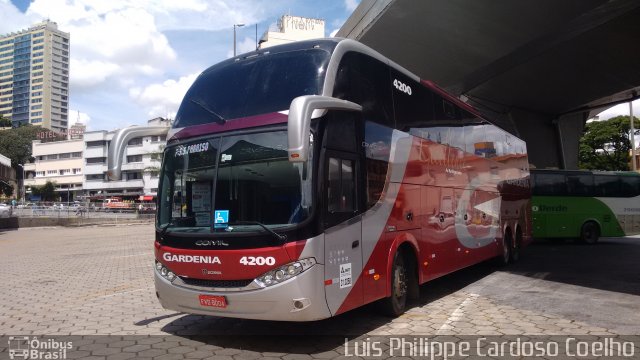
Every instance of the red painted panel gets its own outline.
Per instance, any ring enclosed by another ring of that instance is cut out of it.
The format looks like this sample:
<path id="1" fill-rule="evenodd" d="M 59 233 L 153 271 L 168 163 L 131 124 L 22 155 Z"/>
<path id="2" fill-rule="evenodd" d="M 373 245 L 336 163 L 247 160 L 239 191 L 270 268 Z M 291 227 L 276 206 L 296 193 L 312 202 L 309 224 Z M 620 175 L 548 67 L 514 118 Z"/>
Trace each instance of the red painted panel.
<path id="1" fill-rule="evenodd" d="M 161 246 L 156 248 L 156 259 L 177 275 L 200 279 L 225 280 L 244 280 L 253 279 L 272 269 L 293 261 L 284 247 L 273 247 L 252 249 L 230 250 L 203 250 L 181 249 Z M 244 265 L 240 262 L 243 257 L 247 260 Z"/>

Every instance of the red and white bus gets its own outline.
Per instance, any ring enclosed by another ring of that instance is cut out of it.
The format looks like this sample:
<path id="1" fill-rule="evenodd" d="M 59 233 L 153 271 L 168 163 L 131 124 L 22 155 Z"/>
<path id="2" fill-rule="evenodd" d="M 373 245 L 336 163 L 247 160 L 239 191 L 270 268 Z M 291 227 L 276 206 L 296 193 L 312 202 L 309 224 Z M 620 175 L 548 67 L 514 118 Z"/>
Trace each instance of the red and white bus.
<path id="1" fill-rule="evenodd" d="M 419 284 L 494 257 L 506 263 L 518 258 L 519 251 L 531 238 L 529 174 L 525 143 L 482 118 L 475 110 L 360 43 L 345 39 L 324 39 L 283 45 L 238 56 L 214 65 L 200 75 L 185 96 L 168 137 L 160 176 L 155 244 L 157 297 L 165 308 L 181 312 L 229 317 L 291 321 L 309 321 L 330 317 L 378 300 L 389 314 L 398 315 L 406 310 L 407 299 L 418 296 Z M 116 136 L 113 153 L 126 144 L 127 136 Z M 119 164 L 110 164 L 110 175 L 119 178 Z"/>

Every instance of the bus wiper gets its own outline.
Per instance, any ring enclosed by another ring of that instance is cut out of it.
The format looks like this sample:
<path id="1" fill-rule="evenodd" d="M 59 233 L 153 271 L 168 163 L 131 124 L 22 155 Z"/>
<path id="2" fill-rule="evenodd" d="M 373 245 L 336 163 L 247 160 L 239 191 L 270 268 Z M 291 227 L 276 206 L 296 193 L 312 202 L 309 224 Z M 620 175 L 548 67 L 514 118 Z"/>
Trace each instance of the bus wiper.
<path id="1" fill-rule="evenodd" d="M 199 101 L 194 99 L 190 99 L 190 103 L 191 102 L 197 105 L 203 109 L 210 114 L 215 116 L 218 119 L 215 121 L 221 125 L 223 125 L 226 123 L 226 119 L 219 114 L 212 110 L 205 104 Z"/>
<path id="2" fill-rule="evenodd" d="M 283 244 L 287 241 L 287 236 L 282 234 L 279 234 L 273 230 L 269 228 L 264 224 L 260 222 L 256 221 L 240 221 L 236 222 L 227 224 L 230 225 L 257 225 L 261 227 L 266 231 L 272 235 Z"/>
<path id="3" fill-rule="evenodd" d="M 161 226 L 160 236 L 163 237 L 168 233 L 168 230 L 170 226 L 175 226 L 175 224 L 174 223 L 170 221 L 165 225 L 162 228 Z"/>

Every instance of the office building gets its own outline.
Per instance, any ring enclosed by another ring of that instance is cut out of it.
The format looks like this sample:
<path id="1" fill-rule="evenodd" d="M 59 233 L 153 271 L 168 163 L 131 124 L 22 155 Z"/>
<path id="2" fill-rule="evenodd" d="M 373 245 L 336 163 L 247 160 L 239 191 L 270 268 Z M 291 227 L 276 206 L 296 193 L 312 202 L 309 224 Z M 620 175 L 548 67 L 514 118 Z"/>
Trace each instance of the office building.
<path id="1" fill-rule="evenodd" d="M 116 181 L 106 181 L 108 148 L 111 140 L 116 131 L 113 131 L 91 131 L 84 134 L 85 147 L 84 152 L 84 190 L 86 196 L 95 199 L 117 196 L 125 200 L 136 200 L 143 199 L 150 200 L 156 196 L 158 189 L 159 173 L 163 151 L 166 143 L 166 135 L 137 137 L 130 140 L 124 153 L 121 179 Z M 170 127 L 170 122 L 162 118 L 156 118 L 148 121 L 148 126 L 166 126 L 168 131 Z"/>
<path id="2" fill-rule="evenodd" d="M 52 130 L 61 132 L 68 129 L 69 70 L 69 55 L 70 49 L 69 34 L 58 30 L 56 22 L 45 21 L 24 30 L 0 36 L 0 114 L 5 118 L 11 119 L 13 127 L 27 123 L 39 125 Z"/>
<path id="3" fill-rule="evenodd" d="M 24 165 L 25 175 L 24 185 L 26 189 L 26 197 L 32 200 L 41 200 L 32 195 L 32 186 L 43 186 L 48 181 L 54 183 L 56 195 L 57 195 L 56 201 L 73 201 L 79 199 L 83 192 L 83 173 L 82 175 L 84 142 L 81 138 L 76 140 L 70 140 L 46 142 L 38 140 L 34 140 L 32 144 L 32 155 L 36 161 Z"/>

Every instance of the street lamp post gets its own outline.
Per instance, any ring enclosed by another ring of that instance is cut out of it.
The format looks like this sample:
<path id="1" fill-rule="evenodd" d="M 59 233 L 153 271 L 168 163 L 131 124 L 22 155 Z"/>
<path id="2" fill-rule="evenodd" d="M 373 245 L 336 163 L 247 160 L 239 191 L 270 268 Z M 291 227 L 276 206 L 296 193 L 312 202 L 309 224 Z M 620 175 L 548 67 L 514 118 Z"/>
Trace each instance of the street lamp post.
<path id="1" fill-rule="evenodd" d="M 246 24 L 242 23 L 240 24 L 234 24 L 233 27 L 233 36 L 234 34 L 233 43 L 233 55 L 235 58 L 236 54 L 236 28 L 242 27 Z"/>
<path id="2" fill-rule="evenodd" d="M 24 184 L 25 178 L 25 172 L 24 165 L 22 164 L 16 164 L 22 168 L 22 184 L 20 188 L 20 190 L 22 194 L 22 204 L 24 205 L 26 195 L 25 186 L 25 182 Z"/>

